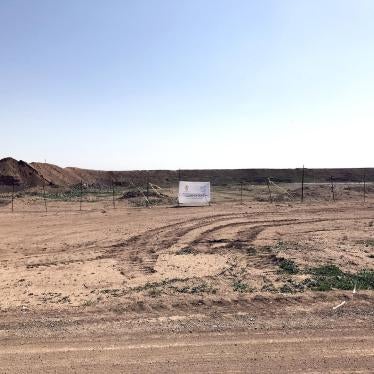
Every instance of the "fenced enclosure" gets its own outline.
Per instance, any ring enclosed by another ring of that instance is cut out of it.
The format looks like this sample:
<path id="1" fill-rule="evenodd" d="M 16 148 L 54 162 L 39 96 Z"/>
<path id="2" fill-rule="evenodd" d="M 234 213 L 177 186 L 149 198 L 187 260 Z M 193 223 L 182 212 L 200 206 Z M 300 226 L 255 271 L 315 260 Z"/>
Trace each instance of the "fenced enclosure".
<path id="1" fill-rule="evenodd" d="M 83 182 L 77 185 L 67 188 L 44 186 L 31 188 L 24 190 L 14 190 L 0 193 L 0 211 L 33 211 L 48 212 L 65 210 L 84 211 L 96 209 L 112 209 L 166 206 L 172 207 L 178 205 L 178 188 L 177 184 L 167 187 L 161 187 L 146 179 L 145 183 L 136 185 L 132 183 L 114 183 L 110 185 L 89 185 Z M 327 202 L 355 202 L 359 204 L 374 201 L 374 183 L 365 181 L 359 182 L 336 182 L 333 177 L 329 182 L 315 182 L 294 183 L 274 182 L 271 178 L 267 178 L 261 183 L 230 183 L 219 185 L 212 184 L 212 199 L 211 204 L 247 204 L 255 202 L 262 203 L 305 203 L 309 204 Z"/>

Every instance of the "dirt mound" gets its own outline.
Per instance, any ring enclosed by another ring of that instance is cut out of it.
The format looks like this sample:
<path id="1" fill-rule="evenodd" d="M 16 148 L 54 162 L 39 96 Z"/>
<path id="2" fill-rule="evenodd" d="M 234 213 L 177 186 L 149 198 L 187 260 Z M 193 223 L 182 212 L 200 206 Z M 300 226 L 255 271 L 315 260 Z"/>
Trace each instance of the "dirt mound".
<path id="1" fill-rule="evenodd" d="M 143 197 L 147 196 L 147 192 L 145 189 L 144 191 L 139 189 L 140 190 L 130 190 L 124 193 L 122 199 L 127 199 L 139 197 Z M 163 193 L 154 191 L 149 191 L 148 193 L 148 197 L 155 197 L 164 198 L 168 198 L 169 196 Z"/>
<path id="2" fill-rule="evenodd" d="M 21 160 L 19 161 L 9 157 L 0 160 L 0 186 L 6 190 L 12 188 L 13 184 L 16 186 L 16 189 L 20 189 L 32 187 L 52 184 L 51 181 L 43 177 L 37 170 L 27 163 Z"/>
<path id="3" fill-rule="evenodd" d="M 119 179 L 114 177 L 113 178 L 113 174 L 118 174 L 122 172 L 115 172 L 94 170 L 82 169 L 73 167 L 69 167 L 63 168 L 56 165 L 45 163 L 32 162 L 30 165 L 36 169 L 39 173 L 49 180 L 53 181 L 54 184 L 60 186 L 73 186 L 79 184 L 81 181 L 88 185 L 111 185 L 113 179 L 115 181 Z"/>
<path id="4" fill-rule="evenodd" d="M 67 186 L 74 185 L 80 183 L 81 179 L 79 175 L 78 175 L 68 168 L 62 168 L 56 165 L 45 163 L 32 162 L 34 163 L 29 164 L 38 171 L 42 175 L 47 179 L 51 181 L 56 185 L 63 186 Z"/>
<path id="5" fill-rule="evenodd" d="M 153 205 L 174 204 L 176 199 L 176 198 L 155 189 L 150 189 L 147 193 L 147 189 L 132 189 L 125 192 L 120 199 L 126 200 L 131 204 L 137 206 Z"/>

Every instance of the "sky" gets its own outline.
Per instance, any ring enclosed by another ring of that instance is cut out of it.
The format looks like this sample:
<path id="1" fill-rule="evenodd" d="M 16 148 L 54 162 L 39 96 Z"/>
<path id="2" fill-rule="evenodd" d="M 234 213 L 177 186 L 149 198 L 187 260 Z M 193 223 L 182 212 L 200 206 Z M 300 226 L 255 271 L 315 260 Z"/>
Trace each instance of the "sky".
<path id="1" fill-rule="evenodd" d="M 115 0 L 102 1 L 90 0 L 0 0 L 0 158 L 9 156 L 27 161 L 45 161 L 59 165 L 110 170 L 151 169 L 238 168 L 330 167 L 374 167 L 373 137 L 374 133 L 374 1 L 368 0 Z"/>

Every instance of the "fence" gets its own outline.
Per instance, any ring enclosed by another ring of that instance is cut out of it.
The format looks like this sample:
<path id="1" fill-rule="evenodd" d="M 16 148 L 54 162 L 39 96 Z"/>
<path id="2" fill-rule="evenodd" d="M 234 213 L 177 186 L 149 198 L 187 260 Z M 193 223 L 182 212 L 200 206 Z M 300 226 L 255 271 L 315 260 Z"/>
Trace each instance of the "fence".
<path id="1" fill-rule="evenodd" d="M 7 192 L 0 193 L 0 211 L 27 211 L 48 212 L 65 210 L 66 211 L 84 211 L 96 209 L 113 209 L 164 206 L 177 206 L 177 199 L 178 187 L 176 183 L 169 187 L 161 187 L 152 183 L 148 178 L 141 184 L 115 182 L 111 186 L 88 185 L 83 182 L 70 188 L 60 188 L 48 186 L 35 187 L 20 191 L 13 189 Z M 246 204 L 255 202 L 272 203 L 314 203 L 348 201 L 362 203 L 373 201 L 374 197 L 374 182 L 368 182 L 364 179 L 360 182 L 340 182 L 331 177 L 329 182 L 325 180 L 303 181 L 298 183 L 286 182 L 277 182 L 270 177 L 265 179 L 260 183 L 235 182 L 218 185 L 212 184 L 212 204 L 223 204 L 227 203 Z"/>

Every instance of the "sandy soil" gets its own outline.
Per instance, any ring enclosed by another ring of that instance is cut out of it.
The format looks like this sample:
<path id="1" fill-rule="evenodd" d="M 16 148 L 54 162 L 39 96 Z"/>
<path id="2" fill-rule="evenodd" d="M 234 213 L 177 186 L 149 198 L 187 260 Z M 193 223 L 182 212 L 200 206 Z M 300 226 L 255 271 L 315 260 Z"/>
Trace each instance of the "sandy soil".
<path id="1" fill-rule="evenodd" d="M 307 268 L 331 263 L 350 273 L 373 268 L 374 240 L 374 204 L 345 203 L 315 204 L 269 204 L 265 203 L 221 204 L 203 208 L 125 208 L 113 210 L 93 203 L 82 212 L 74 211 L 65 203 L 64 208 L 48 214 L 29 209 L 27 203 L 18 213 L 10 213 L 8 207 L 0 207 L 0 316 L 0 360 L 2 372 L 104 372 L 109 370 L 120 372 L 272 372 L 276 370 L 302 372 L 371 372 L 374 366 L 373 309 L 374 296 L 371 290 L 316 292 L 306 287 Z M 278 266 L 282 259 L 292 260 L 301 270 L 296 274 L 287 274 Z M 333 309 L 344 300 L 343 307 Z"/>
<path id="2" fill-rule="evenodd" d="M 97 373 L 109 372 L 119 373 L 128 372 L 137 373 L 164 372 L 177 373 L 191 373 L 202 372 L 213 373 L 254 372 L 269 373 L 278 372 L 317 373 L 333 372 L 366 373 L 372 372 L 373 364 L 373 352 L 374 336 L 363 329 L 351 329 L 348 334 L 344 329 L 326 332 L 311 330 L 287 333 L 281 332 L 260 333 L 236 332 L 215 333 L 211 332 L 200 334 L 196 333 L 172 335 L 149 335 L 145 337 L 118 337 L 114 340 L 104 336 L 97 339 L 76 339 L 53 341 L 46 340 L 42 343 L 34 344 L 13 342 L 0 350 L 0 356 L 3 372 L 32 373 L 57 373 L 74 372 Z"/>

